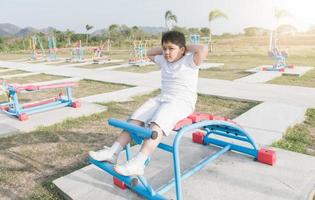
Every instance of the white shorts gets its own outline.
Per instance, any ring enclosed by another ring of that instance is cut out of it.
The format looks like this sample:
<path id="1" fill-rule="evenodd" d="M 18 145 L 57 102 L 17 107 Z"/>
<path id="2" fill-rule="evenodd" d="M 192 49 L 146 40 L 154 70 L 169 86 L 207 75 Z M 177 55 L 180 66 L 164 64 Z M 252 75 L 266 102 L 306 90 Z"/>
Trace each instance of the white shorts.
<path id="1" fill-rule="evenodd" d="M 181 101 L 163 101 L 156 97 L 147 101 L 131 115 L 130 119 L 137 120 L 143 122 L 148 125 L 152 122 L 156 123 L 163 131 L 164 135 L 168 136 L 175 126 L 177 122 L 185 118 L 191 114 L 194 110 L 193 106 L 189 105 L 187 102 Z"/>

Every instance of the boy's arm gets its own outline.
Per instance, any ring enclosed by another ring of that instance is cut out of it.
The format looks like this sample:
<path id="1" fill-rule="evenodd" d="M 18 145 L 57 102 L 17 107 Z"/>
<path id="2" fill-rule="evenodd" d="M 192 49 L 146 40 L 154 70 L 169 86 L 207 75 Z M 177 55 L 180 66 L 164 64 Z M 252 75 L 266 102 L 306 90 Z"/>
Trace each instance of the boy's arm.
<path id="1" fill-rule="evenodd" d="M 194 55 L 194 62 L 196 65 L 200 65 L 203 61 L 204 60 L 207 58 L 208 54 L 208 46 L 206 45 L 189 45 L 188 44 L 186 52 L 187 51 L 192 52 Z"/>
<path id="2" fill-rule="evenodd" d="M 147 51 L 147 55 L 151 61 L 154 61 L 154 57 L 157 55 L 162 55 L 163 52 L 161 47 L 157 47 L 155 48 L 150 49 Z"/>

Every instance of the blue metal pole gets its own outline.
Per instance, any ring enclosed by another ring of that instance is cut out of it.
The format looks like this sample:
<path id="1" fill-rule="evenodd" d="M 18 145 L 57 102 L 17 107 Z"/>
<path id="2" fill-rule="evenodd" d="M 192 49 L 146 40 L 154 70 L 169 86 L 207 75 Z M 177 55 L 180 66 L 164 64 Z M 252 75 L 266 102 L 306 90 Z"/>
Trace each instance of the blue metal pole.
<path id="1" fill-rule="evenodd" d="M 136 135 L 141 138 L 151 138 L 152 132 L 150 129 L 146 129 L 142 127 L 135 125 L 134 124 L 122 121 L 112 118 L 111 117 L 108 121 L 109 124 L 116 127 L 121 128 L 128 132 L 130 132 Z"/>

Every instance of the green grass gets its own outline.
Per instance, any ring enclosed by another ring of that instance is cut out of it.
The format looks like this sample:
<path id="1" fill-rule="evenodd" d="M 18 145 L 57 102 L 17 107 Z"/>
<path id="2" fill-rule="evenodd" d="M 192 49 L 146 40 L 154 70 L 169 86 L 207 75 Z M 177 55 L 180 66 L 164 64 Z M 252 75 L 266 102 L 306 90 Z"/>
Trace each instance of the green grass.
<path id="1" fill-rule="evenodd" d="M 288 129 L 287 131 L 281 140 L 276 142 L 272 144 L 272 146 L 300 153 L 302 153 L 310 155 L 315 156 L 315 109 L 308 109 L 306 115 L 306 119 L 303 123 L 296 125 L 293 127 Z"/>
<path id="2" fill-rule="evenodd" d="M 211 55 L 211 53 L 208 57 L 208 62 L 220 63 L 224 63 L 224 66 L 222 66 L 214 68 L 208 68 L 210 69 L 200 71 L 199 76 L 203 78 L 233 80 L 246 76 L 247 76 L 251 73 L 245 72 L 248 69 L 256 67 L 263 64 L 271 64 L 271 62 L 266 55 L 244 55 L 240 53 L 234 53 L 237 55 L 219 55 L 221 54 L 215 55 L 217 54 Z"/>
<path id="3" fill-rule="evenodd" d="M 10 71 L 0 72 L 0 76 L 15 75 L 16 74 L 29 73 L 29 72 L 21 70 L 12 70 L 14 71 Z"/>
<path id="4" fill-rule="evenodd" d="M 60 76 L 52 75 L 41 73 L 42 74 L 37 74 L 29 76 L 23 77 L 17 77 L 6 79 L 7 82 L 10 83 L 26 84 L 30 83 L 41 82 L 55 80 L 68 78 L 70 77 Z"/>

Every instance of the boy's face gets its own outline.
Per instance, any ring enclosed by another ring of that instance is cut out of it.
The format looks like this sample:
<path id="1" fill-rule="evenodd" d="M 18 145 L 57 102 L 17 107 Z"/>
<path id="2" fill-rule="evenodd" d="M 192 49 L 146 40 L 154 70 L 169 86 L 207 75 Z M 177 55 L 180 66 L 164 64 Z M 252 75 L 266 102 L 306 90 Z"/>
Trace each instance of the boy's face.
<path id="1" fill-rule="evenodd" d="M 183 57 L 185 50 L 185 48 L 183 47 L 180 48 L 179 46 L 170 42 L 164 42 L 162 46 L 164 58 L 169 62 L 174 62 L 178 60 L 182 57 Z"/>

